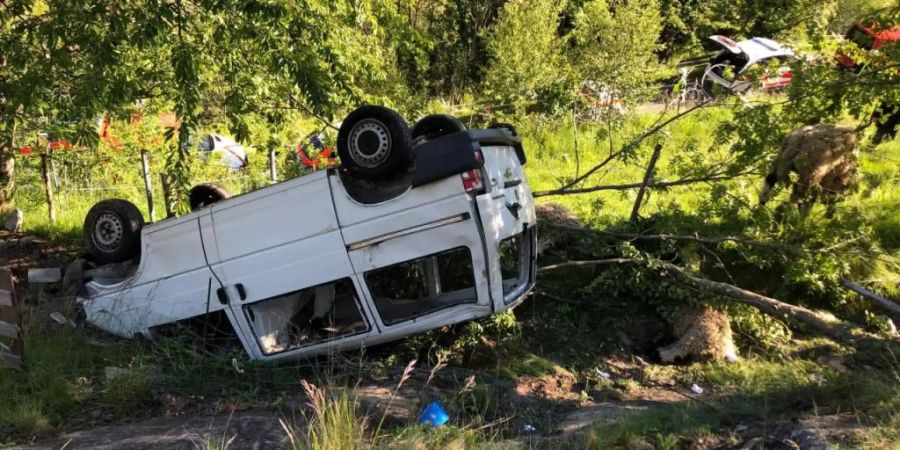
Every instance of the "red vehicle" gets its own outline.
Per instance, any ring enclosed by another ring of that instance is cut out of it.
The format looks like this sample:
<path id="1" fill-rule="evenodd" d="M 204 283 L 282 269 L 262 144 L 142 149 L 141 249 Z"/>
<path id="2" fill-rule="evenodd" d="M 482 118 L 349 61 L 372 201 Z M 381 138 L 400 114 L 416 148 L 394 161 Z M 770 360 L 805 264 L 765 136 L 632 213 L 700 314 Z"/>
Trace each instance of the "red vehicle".
<path id="1" fill-rule="evenodd" d="M 859 23 L 854 24 L 845 35 L 846 39 L 865 51 L 879 50 L 889 43 L 900 42 L 900 27 L 895 26 L 887 27 L 881 27 L 877 22 L 873 22 L 869 27 Z M 876 145 L 886 138 L 892 139 L 896 136 L 897 128 L 900 123 L 900 105 L 882 104 L 872 115 L 870 122 L 876 123 L 876 132 L 872 140 Z M 843 52 L 839 51 L 836 57 L 840 65 L 848 70 L 860 70 L 859 64 Z"/>
<path id="2" fill-rule="evenodd" d="M 900 41 L 900 28 L 893 28 L 881 29 L 876 22 L 868 27 L 856 22 L 846 33 L 845 38 L 860 48 L 867 51 L 881 49 L 889 42 L 893 42 Z M 837 58 L 840 64 L 846 68 L 851 69 L 855 68 L 857 64 L 854 60 L 842 52 L 838 52 Z"/>

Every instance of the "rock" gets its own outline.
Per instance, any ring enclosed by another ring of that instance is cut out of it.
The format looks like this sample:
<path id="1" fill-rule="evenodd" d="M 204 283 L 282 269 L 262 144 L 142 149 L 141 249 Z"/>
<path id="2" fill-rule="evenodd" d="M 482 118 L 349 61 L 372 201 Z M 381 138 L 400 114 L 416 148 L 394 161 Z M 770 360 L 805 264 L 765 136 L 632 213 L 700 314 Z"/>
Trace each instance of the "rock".
<path id="1" fill-rule="evenodd" d="M 58 268 L 35 268 L 31 269 L 28 269 L 28 283 L 56 283 L 62 281 L 62 271 Z"/>
<path id="2" fill-rule="evenodd" d="M 75 322 L 65 316 L 61 313 L 57 312 L 52 312 L 49 316 L 52 320 L 61 325 L 66 325 L 74 328 L 77 326 Z"/>
<path id="3" fill-rule="evenodd" d="M 681 307 L 677 313 L 672 324 L 673 333 L 678 339 L 675 343 L 659 349 L 660 359 L 664 362 L 669 363 L 684 359 L 694 362 L 715 361 L 726 359 L 731 360 L 736 359 L 736 352 L 729 317 L 724 313 L 708 307 Z"/>
<path id="4" fill-rule="evenodd" d="M 21 230 L 24 218 L 24 214 L 22 210 L 18 209 L 15 209 L 9 213 L 4 220 L 3 225 L 3 229 L 7 231 L 14 232 L 20 232 Z"/>

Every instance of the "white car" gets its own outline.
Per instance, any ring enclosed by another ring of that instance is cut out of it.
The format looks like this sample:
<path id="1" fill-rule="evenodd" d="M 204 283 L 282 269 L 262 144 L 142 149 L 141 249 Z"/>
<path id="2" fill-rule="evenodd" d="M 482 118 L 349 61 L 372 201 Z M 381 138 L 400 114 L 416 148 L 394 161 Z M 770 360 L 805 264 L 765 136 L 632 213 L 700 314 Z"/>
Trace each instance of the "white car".
<path id="1" fill-rule="evenodd" d="M 765 63 L 773 59 L 782 62 L 794 58 L 794 51 L 773 40 L 766 38 L 757 37 L 737 42 L 727 37 L 719 35 L 714 35 L 709 38 L 723 47 L 721 51 L 717 52 L 710 60 L 703 75 L 702 84 L 707 93 L 712 94 L 711 86 L 716 85 L 722 86 L 727 92 L 743 93 L 751 88 L 751 82 L 743 75 L 754 65 Z M 793 75 L 791 69 L 785 64 L 778 68 L 777 73 L 761 80 L 763 89 L 773 89 L 783 87 L 789 84 Z"/>
<path id="2" fill-rule="evenodd" d="M 99 202 L 85 220 L 85 243 L 98 264 L 135 261 L 127 273 L 104 277 L 104 270 L 87 271 L 79 299 L 89 323 L 127 339 L 176 325 L 195 326 L 201 331 L 225 329 L 237 336 L 251 358 L 265 360 L 302 357 L 367 346 L 506 310 L 521 302 L 535 283 L 535 215 L 532 195 L 523 172 L 525 155 L 512 127 L 468 131 L 452 117 L 433 115 L 420 120 L 410 133 L 402 119 L 387 108 L 359 107 L 343 123 L 337 140 L 342 167 L 317 172 L 198 208 L 189 214 L 145 226 L 136 207 L 120 199 Z"/>
<path id="3" fill-rule="evenodd" d="M 216 134 L 209 134 L 203 138 L 198 146 L 198 150 L 206 155 L 214 155 L 221 158 L 222 162 L 226 165 L 233 171 L 241 169 L 248 165 L 247 153 L 244 147 L 232 139 L 228 137 Z"/>

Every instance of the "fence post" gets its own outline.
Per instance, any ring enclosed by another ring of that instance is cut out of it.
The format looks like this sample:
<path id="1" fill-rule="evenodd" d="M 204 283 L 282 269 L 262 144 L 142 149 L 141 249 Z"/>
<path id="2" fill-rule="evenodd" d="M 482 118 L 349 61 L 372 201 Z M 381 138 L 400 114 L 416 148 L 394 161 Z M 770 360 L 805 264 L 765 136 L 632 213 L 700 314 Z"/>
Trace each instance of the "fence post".
<path id="1" fill-rule="evenodd" d="M 50 172 L 50 155 L 46 153 L 41 153 L 41 169 L 47 201 L 50 222 L 55 223 L 56 218 L 53 199 L 53 191 L 51 185 Z"/>
<path id="2" fill-rule="evenodd" d="M 647 186 L 652 178 L 656 163 L 660 155 L 662 148 L 662 144 L 657 144 L 652 155 L 648 165 L 641 185 L 631 213 L 630 220 L 632 222 L 636 222 L 639 217 L 639 212 Z"/>
<path id="3" fill-rule="evenodd" d="M 141 163 L 145 190 L 147 199 L 149 216 L 152 223 L 156 221 L 154 204 L 153 199 L 151 181 L 151 175 L 149 165 L 149 152 L 145 149 L 141 151 Z"/>
<path id="4" fill-rule="evenodd" d="M 276 153 L 274 148 L 270 148 L 268 153 L 269 163 L 269 167 L 270 177 L 271 181 L 275 182 L 277 181 L 276 162 Z"/>
<path id="5" fill-rule="evenodd" d="M 53 160 L 52 155 L 52 150 L 48 150 L 49 160 L 49 171 L 54 189 L 56 193 L 60 193 L 60 187 L 59 178 L 56 170 L 54 158 Z"/>
<path id="6" fill-rule="evenodd" d="M 160 174 L 161 185 L 163 192 L 164 202 L 167 218 L 173 217 L 174 215 L 172 200 L 171 190 L 170 179 L 169 175 L 165 173 Z"/>
<path id="7" fill-rule="evenodd" d="M 15 281 L 9 269 L 0 267 L 0 370 L 5 367 L 25 373 L 27 369 L 25 365 L 24 342 L 24 330 L 20 305 L 18 303 L 16 295 Z"/>

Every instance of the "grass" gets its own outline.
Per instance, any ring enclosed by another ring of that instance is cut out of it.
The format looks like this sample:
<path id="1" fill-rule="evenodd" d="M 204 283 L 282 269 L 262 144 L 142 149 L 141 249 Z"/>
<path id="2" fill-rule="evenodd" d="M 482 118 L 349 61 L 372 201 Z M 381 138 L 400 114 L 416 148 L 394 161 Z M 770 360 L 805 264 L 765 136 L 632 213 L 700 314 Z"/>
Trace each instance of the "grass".
<path id="1" fill-rule="evenodd" d="M 606 423 L 595 426 L 586 435 L 585 446 L 592 449 L 627 448 L 639 440 L 648 441 L 659 446 L 668 446 L 674 442 L 689 442 L 727 426 L 758 422 L 768 423 L 802 415 L 832 414 L 849 412 L 857 415 L 859 420 L 873 426 L 863 438 L 874 445 L 896 442 L 896 434 L 890 427 L 896 423 L 900 396 L 897 377 L 883 372 L 868 371 L 856 373 L 842 374 L 809 361 L 792 359 L 777 362 L 760 359 L 752 359 L 734 363 L 715 363 L 689 366 L 683 369 L 664 368 L 660 373 L 651 373 L 651 378 L 675 376 L 681 384 L 696 383 L 707 388 L 707 393 L 695 400 L 631 414 L 613 423 Z"/>

